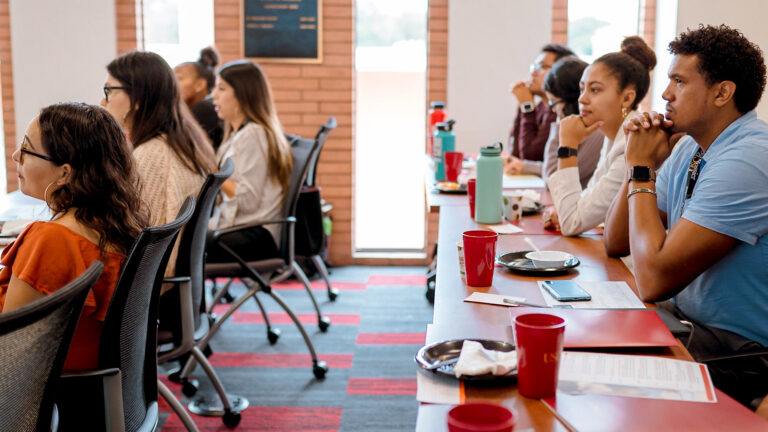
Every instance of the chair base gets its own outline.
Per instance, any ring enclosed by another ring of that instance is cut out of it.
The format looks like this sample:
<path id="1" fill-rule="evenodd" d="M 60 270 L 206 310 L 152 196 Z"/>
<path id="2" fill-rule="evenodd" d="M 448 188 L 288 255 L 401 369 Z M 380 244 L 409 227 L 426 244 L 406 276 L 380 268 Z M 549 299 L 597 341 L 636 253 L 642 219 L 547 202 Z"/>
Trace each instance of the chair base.
<path id="1" fill-rule="evenodd" d="M 195 414 L 203 416 L 213 416 L 220 417 L 225 415 L 225 410 L 221 400 L 216 393 L 210 395 L 201 397 L 189 403 L 188 406 L 189 411 Z M 239 413 L 246 409 L 249 405 L 249 401 L 244 397 L 230 394 L 226 394 L 231 407 L 231 412 L 235 413 Z"/>

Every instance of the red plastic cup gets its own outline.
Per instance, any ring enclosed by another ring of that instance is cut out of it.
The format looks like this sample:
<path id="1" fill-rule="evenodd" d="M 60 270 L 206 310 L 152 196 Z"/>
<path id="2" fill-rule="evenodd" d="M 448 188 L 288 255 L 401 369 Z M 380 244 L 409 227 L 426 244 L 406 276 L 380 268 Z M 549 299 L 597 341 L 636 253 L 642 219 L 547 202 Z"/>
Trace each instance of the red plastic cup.
<path id="1" fill-rule="evenodd" d="M 562 354 L 565 326 L 564 318 L 546 314 L 525 314 L 514 317 L 514 328 L 518 361 L 518 389 L 520 394 L 529 398 L 546 398 L 555 396 L 557 387 L 560 358 Z"/>
<path id="2" fill-rule="evenodd" d="M 469 179 L 468 182 L 468 193 L 470 213 L 472 219 L 474 220 L 475 216 L 475 209 L 476 183 L 476 179 Z"/>
<path id="3" fill-rule="evenodd" d="M 511 432 L 515 424 L 515 418 L 510 410 L 500 405 L 491 403 L 466 403 L 455 407 L 450 410 L 447 417 L 448 428 L 449 432 Z"/>
<path id="4" fill-rule="evenodd" d="M 457 182 L 460 173 L 462 168 L 463 153 L 459 152 L 445 152 L 443 156 L 445 163 L 445 180 L 448 182 Z"/>
<path id="5" fill-rule="evenodd" d="M 484 287 L 491 286 L 493 278 L 496 245 L 498 234 L 492 231 L 478 230 L 472 230 L 463 232 L 463 238 L 467 285 L 475 287 Z"/>

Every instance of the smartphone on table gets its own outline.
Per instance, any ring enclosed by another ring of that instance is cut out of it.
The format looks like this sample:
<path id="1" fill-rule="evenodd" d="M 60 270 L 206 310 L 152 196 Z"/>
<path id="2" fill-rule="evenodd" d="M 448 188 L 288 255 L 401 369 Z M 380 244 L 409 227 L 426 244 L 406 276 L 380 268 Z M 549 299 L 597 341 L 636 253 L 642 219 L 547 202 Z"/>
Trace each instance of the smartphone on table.
<path id="1" fill-rule="evenodd" d="M 555 300 L 563 302 L 568 301 L 587 301 L 591 300 L 591 295 L 583 289 L 573 280 L 546 280 L 541 282 L 545 289 Z"/>

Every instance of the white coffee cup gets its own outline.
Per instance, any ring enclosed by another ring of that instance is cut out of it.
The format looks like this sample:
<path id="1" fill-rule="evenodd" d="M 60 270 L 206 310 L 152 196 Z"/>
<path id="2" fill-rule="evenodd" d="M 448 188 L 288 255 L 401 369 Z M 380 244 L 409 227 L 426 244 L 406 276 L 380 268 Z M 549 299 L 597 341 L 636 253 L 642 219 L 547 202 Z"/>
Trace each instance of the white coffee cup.
<path id="1" fill-rule="evenodd" d="M 517 221 L 522 218 L 523 208 L 523 196 L 518 196 L 511 195 L 503 197 L 503 202 L 504 216 L 507 220 L 512 221 Z"/>

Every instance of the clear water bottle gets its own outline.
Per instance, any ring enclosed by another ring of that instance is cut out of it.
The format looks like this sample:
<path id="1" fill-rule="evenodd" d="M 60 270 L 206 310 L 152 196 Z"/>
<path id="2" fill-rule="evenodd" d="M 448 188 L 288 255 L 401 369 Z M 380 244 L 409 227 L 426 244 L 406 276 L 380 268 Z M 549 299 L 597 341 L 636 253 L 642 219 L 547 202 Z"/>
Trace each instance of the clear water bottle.
<path id="1" fill-rule="evenodd" d="M 476 166 L 477 172 L 476 187 L 475 210 L 475 218 L 478 223 L 491 224 L 496 224 L 502 222 L 503 212 L 502 200 L 503 184 L 503 160 L 501 156 L 502 148 L 502 142 L 496 142 L 494 145 L 481 148 L 479 157 Z"/>

